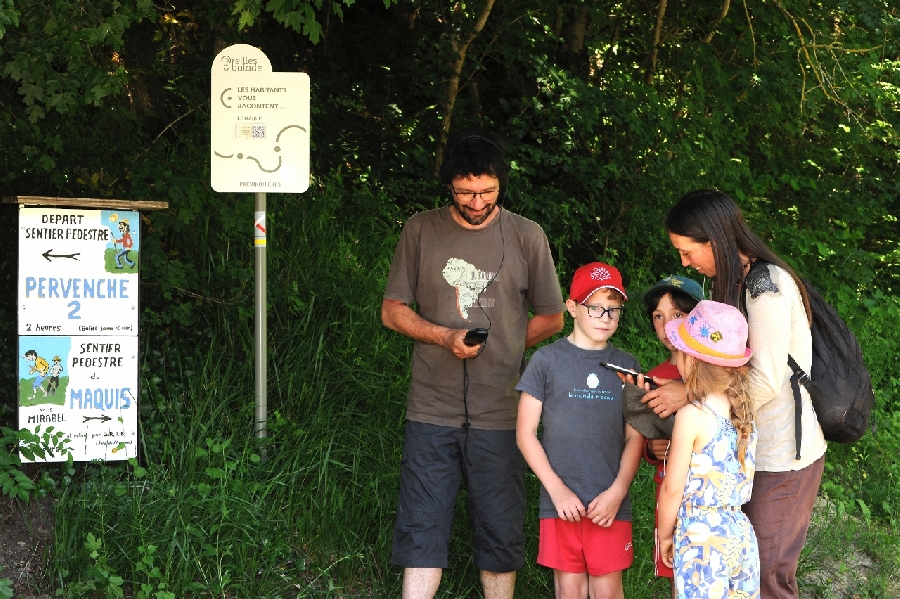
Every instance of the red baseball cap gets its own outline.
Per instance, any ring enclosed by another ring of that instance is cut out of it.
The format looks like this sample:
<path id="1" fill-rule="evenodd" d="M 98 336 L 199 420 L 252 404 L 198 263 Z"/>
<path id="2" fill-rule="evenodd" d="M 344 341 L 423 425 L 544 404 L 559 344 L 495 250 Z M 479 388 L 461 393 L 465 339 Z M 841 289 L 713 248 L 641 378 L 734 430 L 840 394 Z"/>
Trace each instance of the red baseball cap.
<path id="1" fill-rule="evenodd" d="M 592 293 L 600 289 L 605 288 L 615 289 L 623 295 L 627 301 L 627 297 L 620 272 L 613 266 L 599 262 L 593 262 L 580 267 L 575 271 L 570 288 L 570 299 L 582 305 Z"/>

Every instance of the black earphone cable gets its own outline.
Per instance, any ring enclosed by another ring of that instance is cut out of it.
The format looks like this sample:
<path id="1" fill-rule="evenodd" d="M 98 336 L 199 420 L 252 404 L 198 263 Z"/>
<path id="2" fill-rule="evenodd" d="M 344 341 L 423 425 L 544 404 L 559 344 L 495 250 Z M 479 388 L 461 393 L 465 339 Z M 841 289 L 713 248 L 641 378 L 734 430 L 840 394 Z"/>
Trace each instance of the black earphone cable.
<path id="1" fill-rule="evenodd" d="M 464 422 L 462 426 L 464 431 L 464 441 L 463 445 L 464 459 L 469 466 L 473 465 L 468 456 L 468 435 L 471 424 L 469 420 L 469 414 L 467 402 L 467 395 L 469 384 L 469 378 L 467 370 L 467 365 L 468 359 L 463 359 L 463 392 L 464 414 Z M 483 313 L 488 322 L 487 330 L 491 330 L 492 322 L 481 302 L 481 296 L 486 289 L 495 281 L 502 267 L 505 260 L 505 240 L 502 228 L 502 212 L 497 212 L 498 223 L 501 239 L 501 260 L 498 267 L 489 281 L 479 293 L 476 299 L 476 303 Z M 472 359 L 479 357 L 486 347 L 488 341 L 486 338 L 476 355 Z M 498 206 L 498 210 L 503 210 Z"/>
<path id="2" fill-rule="evenodd" d="M 470 425 L 467 402 L 467 393 L 469 381 L 467 370 L 467 360 L 463 360 L 463 389 L 464 411 L 464 421 L 463 425 L 464 437 L 463 450 L 465 462 L 470 466 L 472 465 L 468 455 L 468 437 Z"/>

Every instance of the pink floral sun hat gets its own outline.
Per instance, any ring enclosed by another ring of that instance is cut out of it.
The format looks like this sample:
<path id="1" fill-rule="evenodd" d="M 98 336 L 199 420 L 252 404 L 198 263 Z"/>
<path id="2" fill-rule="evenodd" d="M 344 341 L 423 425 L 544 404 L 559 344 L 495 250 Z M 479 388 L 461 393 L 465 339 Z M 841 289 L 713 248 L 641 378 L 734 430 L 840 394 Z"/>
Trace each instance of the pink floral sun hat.
<path id="1" fill-rule="evenodd" d="M 669 340 L 677 349 L 702 361 L 723 366 L 741 366 L 748 362 L 752 354 L 751 350 L 747 348 L 748 330 L 747 322 L 742 313 L 735 307 L 726 304 L 705 300 L 698 303 L 686 318 L 673 320 L 666 324 L 666 333 Z"/>

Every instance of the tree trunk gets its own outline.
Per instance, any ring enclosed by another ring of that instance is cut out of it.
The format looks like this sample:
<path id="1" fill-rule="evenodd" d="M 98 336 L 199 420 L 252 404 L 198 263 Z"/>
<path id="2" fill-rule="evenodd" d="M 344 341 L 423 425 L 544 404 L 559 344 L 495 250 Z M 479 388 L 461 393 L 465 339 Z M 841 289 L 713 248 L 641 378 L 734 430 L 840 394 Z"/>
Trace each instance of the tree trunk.
<path id="1" fill-rule="evenodd" d="M 584 46 L 584 41 L 587 27 L 589 12 L 588 7 L 582 6 L 577 9 L 575 20 L 570 24 L 566 42 L 567 49 L 573 54 L 580 54 Z"/>
<path id="2" fill-rule="evenodd" d="M 451 75 L 449 80 L 442 118 L 442 126 L 436 150 L 434 175 L 438 177 L 443 158 L 443 149 L 448 139 L 455 102 L 459 92 L 461 72 L 465 63 L 466 55 L 469 46 L 483 29 L 494 4 L 494 0 L 487 0 L 476 22 L 472 33 L 451 33 L 451 46 L 455 55 L 451 65 Z"/>
<path id="3" fill-rule="evenodd" d="M 646 81 L 647 85 L 651 85 L 656 69 L 659 43 L 661 38 L 661 33 L 667 5 L 667 0 L 659 0 L 657 19 L 654 31 L 651 54 L 650 61 L 646 75 Z"/>

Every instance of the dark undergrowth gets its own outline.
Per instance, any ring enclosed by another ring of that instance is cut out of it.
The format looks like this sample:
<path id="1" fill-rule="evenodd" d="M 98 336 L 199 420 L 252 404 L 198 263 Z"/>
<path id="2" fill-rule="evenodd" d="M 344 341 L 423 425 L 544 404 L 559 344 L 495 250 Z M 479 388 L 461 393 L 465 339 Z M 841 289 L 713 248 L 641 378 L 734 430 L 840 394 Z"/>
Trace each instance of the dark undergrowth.
<path id="1" fill-rule="evenodd" d="M 400 570 L 387 564 L 396 499 L 411 343 L 380 325 L 379 308 L 388 266 L 404 215 L 373 210 L 374 205 L 391 206 L 370 192 L 347 190 L 336 180 L 316 187 L 302 199 L 286 196 L 270 203 L 268 433 L 265 439 L 254 438 L 252 307 L 252 249 L 222 244 L 216 226 L 199 227 L 196 242 L 206 253 L 196 260 L 196 280 L 236 280 L 231 286 L 191 295 L 158 285 L 145 273 L 146 310 L 142 324 L 141 458 L 127 463 L 74 464 L 56 489 L 56 530 L 47 585 L 61 597 L 129 597 L 163 599 L 177 597 L 399 597 Z M 857 592 L 860 597 L 885 596 L 897 566 L 897 454 L 900 447 L 900 419 L 890 408 L 897 379 L 879 377 L 878 430 L 853 446 L 831 446 L 823 492 L 836 514 L 833 533 L 818 539 L 804 554 L 803 579 L 809 592 L 817 593 L 821 569 L 852 540 L 877 565 Z M 625 573 L 626 597 L 638 598 L 667 597 L 667 582 L 652 576 L 653 470 L 643 465 L 633 485 L 635 565 Z M 477 571 L 471 561 L 471 535 L 462 492 L 458 502 L 449 564 L 439 597 L 480 597 Z M 528 473 L 527 566 L 518 574 L 517 597 L 551 597 L 552 573 L 536 565 L 538 480 Z M 638 308 L 629 311 L 613 341 L 652 366 L 663 354 Z M 890 350 L 876 338 L 896 338 L 896 320 L 870 320 L 861 334 L 880 369 Z M 629 285 L 637 291 L 660 275 L 648 266 L 622 264 Z M 253 209 L 249 203 L 236 205 L 234 211 Z"/>

